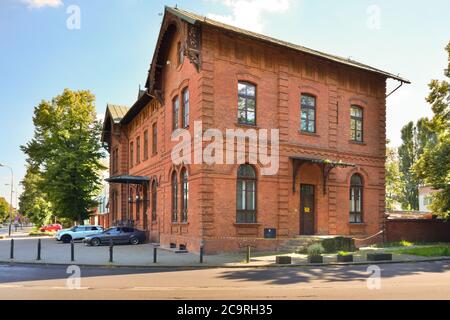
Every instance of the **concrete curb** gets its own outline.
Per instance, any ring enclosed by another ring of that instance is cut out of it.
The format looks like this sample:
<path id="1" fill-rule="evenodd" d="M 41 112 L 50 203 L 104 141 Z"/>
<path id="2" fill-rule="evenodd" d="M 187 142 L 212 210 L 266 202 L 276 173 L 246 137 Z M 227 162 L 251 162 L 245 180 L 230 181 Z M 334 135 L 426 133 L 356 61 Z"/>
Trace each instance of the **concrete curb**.
<path id="1" fill-rule="evenodd" d="M 404 260 L 382 261 L 367 261 L 343 263 L 334 262 L 319 264 L 300 264 L 280 265 L 273 263 L 274 264 L 258 265 L 209 265 L 187 265 L 183 266 L 177 265 L 161 265 L 157 264 L 151 265 L 127 265 L 105 264 L 90 264 L 71 262 L 73 263 L 63 263 L 28 261 L 0 260 L 0 264 L 17 265 L 30 265 L 37 266 L 35 265 L 48 266 L 66 266 L 75 265 L 86 268 L 90 267 L 95 268 L 118 268 L 141 269 L 190 269 L 216 269 L 220 268 L 227 269 L 257 269 L 280 268 L 308 268 L 327 267 L 372 265 L 395 264 L 408 264 L 428 262 L 450 261 L 450 257 L 444 257 L 440 258 L 434 258 L 422 260 Z"/>

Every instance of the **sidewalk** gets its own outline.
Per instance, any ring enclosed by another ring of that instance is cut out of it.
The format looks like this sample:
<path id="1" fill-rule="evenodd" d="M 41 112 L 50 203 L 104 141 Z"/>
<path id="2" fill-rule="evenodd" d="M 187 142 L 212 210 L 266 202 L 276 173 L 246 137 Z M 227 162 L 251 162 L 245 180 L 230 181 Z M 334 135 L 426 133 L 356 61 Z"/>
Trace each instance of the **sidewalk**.
<path id="1" fill-rule="evenodd" d="M 251 263 L 245 263 L 246 252 L 205 256 L 201 265 L 199 254 L 188 253 L 178 254 L 161 248 L 157 248 L 157 263 L 153 263 L 153 253 L 154 245 L 146 244 L 136 246 L 124 245 L 114 246 L 113 255 L 113 263 L 109 262 L 109 246 L 89 247 L 79 242 L 75 243 L 75 261 L 71 262 L 71 244 L 64 244 L 48 237 L 28 237 L 24 233 L 14 234 L 14 259 L 10 260 L 10 239 L 0 239 L 0 263 L 28 263 L 51 264 L 70 264 L 104 266 L 162 267 L 265 267 L 280 266 L 275 264 L 276 255 L 288 255 L 292 257 L 292 266 L 313 266 L 307 263 L 307 255 L 295 254 L 265 253 L 252 252 Z M 450 257 L 445 258 L 428 258 L 416 256 L 393 254 L 393 263 L 445 260 L 450 260 Z M 366 261 L 366 253 L 382 250 L 374 248 L 365 248 L 354 254 L 354 262 L 349 264 L 374 264 Z M 336 254 L 324 254 L 324 265 L 342 265 L 342 263 L 336 263 Z M 38 239 L 41 239 L 41 260 L 37 262 L 37 247 Z"/>

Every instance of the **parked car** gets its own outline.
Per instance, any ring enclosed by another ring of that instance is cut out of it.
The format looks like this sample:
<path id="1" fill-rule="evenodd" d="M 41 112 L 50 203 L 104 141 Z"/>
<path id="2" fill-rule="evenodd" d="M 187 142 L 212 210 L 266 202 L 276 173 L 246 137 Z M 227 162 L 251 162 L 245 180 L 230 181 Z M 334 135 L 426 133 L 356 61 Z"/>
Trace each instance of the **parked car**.
<path id="1" fill-rule="evenodd" d="M 60 230 L 62 230 L 62 228 L 61 224 L 48 224 L 50 225 L 42 226 L 40 229 L 41 232 L 56 232 Z"/>
<path id="2" fill-rule="evenodd" d="M 145 232 L 134 228 L 128 227 L 113 227 L 99 234 L 93 235 L 86 237 L 83 241 L 86 245 L 93 246 L 98 246 L 102 244 L 108 244 L 112 241 L 113 244 L 128 244 L 137 245 L 145 242 L 146 236 Z"/>
<path id="3" fill-rule="evenodd" d="M 104 230 L 102 226 L 76 226 L 69 229 L 66 229 L 58 231 L 56 235 L 56 239 L 57 241 L 61 241 L 64 243 L 68 243 L 72 241 L 73 240 L 81 240 L 88 236 L 98 234 L 103 232 Z"/>

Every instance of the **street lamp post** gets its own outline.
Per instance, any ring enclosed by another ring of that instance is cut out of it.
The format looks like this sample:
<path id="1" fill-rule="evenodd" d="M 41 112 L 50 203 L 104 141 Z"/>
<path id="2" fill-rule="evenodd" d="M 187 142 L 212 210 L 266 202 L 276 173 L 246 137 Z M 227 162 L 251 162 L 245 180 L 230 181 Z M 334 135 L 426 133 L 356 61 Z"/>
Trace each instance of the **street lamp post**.
<path id="1" fill-rule="evenodd" d="M 5 167 L 10 169 L 11 175 L 11 188 L 10 203 L 10 207 L 9 224 L 9 228 L 8 235 L 11 236 L 12 218 L 12 207 L 13 197 L 13 193 L 14 177 L 13 170 L 10 166 L 3 164 L 0 163 L 0 167 Z"/>

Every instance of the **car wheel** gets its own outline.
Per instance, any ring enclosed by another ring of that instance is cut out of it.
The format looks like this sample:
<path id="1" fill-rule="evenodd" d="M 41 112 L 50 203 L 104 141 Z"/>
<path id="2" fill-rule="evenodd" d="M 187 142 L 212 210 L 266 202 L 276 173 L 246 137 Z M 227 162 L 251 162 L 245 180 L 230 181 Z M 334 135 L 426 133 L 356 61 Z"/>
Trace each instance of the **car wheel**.
<path id="1" fill-rule="evenodd" d="M 139 239 L 135 237 L 131 237 L 129 243 L 130 241 L 130 244 L 134 245 L 138 245 L 140 243 Z"/>
<path id="2" fill-rule="evenodd" d="M 99 238 L 93 238 L 91 241 L 91 245 L 94 246 L 99 246 L 101 242 Z"/>
<path id="3" fill-rule="evenodd" d="M 64 243 L 70 243 L 72 239 L 73 238 L 69 235 L 65 235 L 61 237 L 61 241 Z"/>

